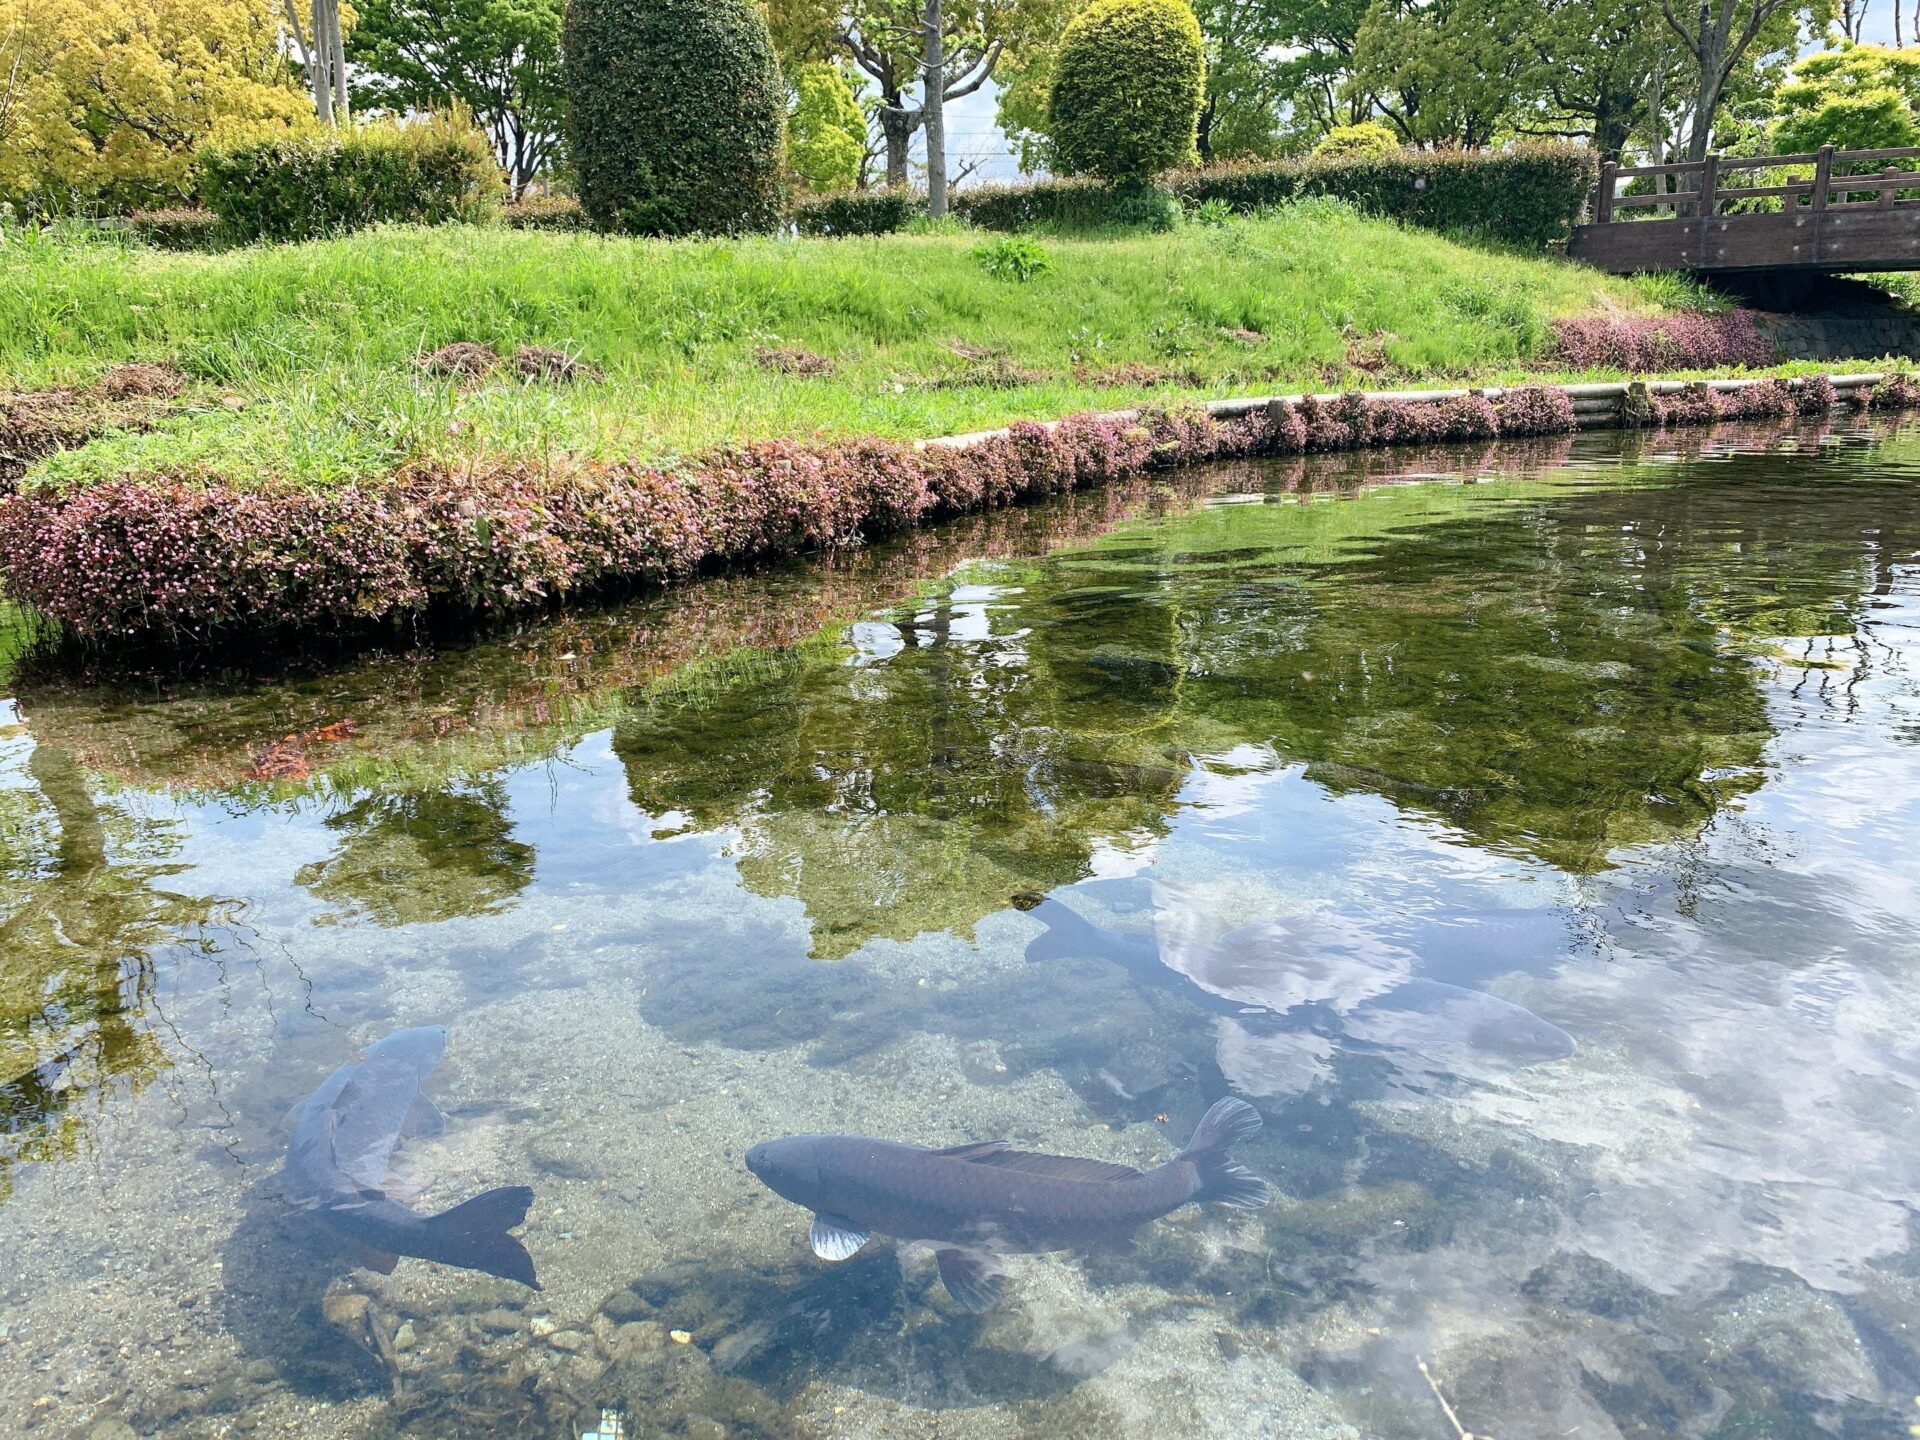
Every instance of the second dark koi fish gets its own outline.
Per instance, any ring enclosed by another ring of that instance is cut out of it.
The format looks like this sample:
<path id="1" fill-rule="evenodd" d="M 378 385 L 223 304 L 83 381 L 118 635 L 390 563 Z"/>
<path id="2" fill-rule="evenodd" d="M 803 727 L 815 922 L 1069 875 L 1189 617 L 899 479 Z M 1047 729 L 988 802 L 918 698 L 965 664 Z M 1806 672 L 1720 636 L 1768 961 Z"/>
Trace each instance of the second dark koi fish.
<path id="1" fill-rule="evenodd" d="M 810 1236 L 815 1253 L 828 1260 L 848 1259 L 876 1232 L 934 1244 L 942 1280 L 955 1299 L 972 1311 L 985 1310 L 997 1301 L 1000 1286 L 994 1253 L 1062 1250 L 1119 1237 L 1193 1201 L 1257 1209 L 1271 1199 L 1271 1187 L 1228 1156 L 1229 1146 L 1258 1134 L 1262 1119 L 1248 1103 L 1227 1097 L 1207 1111 L 1188 1146 L 1167 1163 L 1146 1171 L 1096 1160 L 1015 1151 L 1004 1141 L 979 1142 L 938 1149 L 850 1135 L 801 1135 L 757 1144 L 747 1152 L 746 1165 L 769 1189 L 814 1212 Z"/>

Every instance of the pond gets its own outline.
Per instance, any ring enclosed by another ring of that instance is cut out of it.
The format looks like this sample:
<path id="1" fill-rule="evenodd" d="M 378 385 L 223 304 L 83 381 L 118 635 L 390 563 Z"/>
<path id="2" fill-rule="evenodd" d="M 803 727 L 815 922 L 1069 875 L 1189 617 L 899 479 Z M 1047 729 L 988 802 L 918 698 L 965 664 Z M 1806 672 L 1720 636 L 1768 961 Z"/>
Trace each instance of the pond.
<path id="1" fill-rule="evenodd" d="M 1219 468 L 957 523 L 898 542 L 497 633 L 264 678 L 94 684 L 17 653 L 0 716 L 0 1433 L 51 1436 L 1326 1437 L 1901 1436 L 1920 1416 L 1920 903 L 1920 434 L 1884 426 L 1577 438 L 1532 449 L 1381 454 Z M 1275 1189 L 1263 1209 L 1191 1204 L 1064 1251 L 1005 1254 L 998 1303 L 969 1310 L 943 1285 L 929 1248 L 880 1233 L 836 1264 L 809 1248 L 809 1216 L 746 1168 L 750 1147 L 792 1133 L 841 1132 L 943 1148 L 984 1141 L 1152 1171 L 1229 1095 L 1264 1123 L 1231 1154 Z M 382 1097 L 371 1079 L 301 1104 L 366 1046 L 420 1026 L 447 1027 L 427 1088 L 446 1123 L 409 1127 L 377 1192 L 429 1215 L 503 1185 L 530 1188 L 522 1241 L 542 1286 L 407 1255 L 389 1273 L 288 1161 L 324 1121 L 337 1152 Z"/>

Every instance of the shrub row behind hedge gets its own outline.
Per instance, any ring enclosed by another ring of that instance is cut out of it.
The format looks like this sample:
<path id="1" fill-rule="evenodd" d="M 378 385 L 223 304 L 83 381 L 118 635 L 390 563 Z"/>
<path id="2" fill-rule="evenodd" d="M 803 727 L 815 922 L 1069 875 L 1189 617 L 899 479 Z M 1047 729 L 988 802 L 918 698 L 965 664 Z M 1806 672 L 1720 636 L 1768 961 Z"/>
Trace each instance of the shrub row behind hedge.
<path id="1" fill-rule="evenodd" d="M 504 185 L 499 165 L 484 134 L 457 117 L 434 117 L 406 124 L 374 123 L 298 133 L 271 139 L 209 144 L 199 151 L 202 199 L 236 243 L 257 240 L 293 241 L 324 237 L 383 222 L 434 224 L 454 222 L 483 223 L 498 214 Z"/>
<path id="2" fill-rule="evenodd" d="M 1179 413 L 1072 417 L 1053 427 L 1027 423 L 965 448 L 869 440 L 832 444 L 774 442 L 715 451 L 679 473 L 632 465 L 591 467 L 553 477 L 530 466 L 456 475 L 433 468 L 404 473 L 378 486 L 321 492 L 126 478 L 70 492 L 34 491 L 0 500 L 0 573 L 10 594 L 92 643 L 200 644 L 226 637 L 350 632 L 433 612 L 496 614 L 544 606 L 568 595 L 614 586 L 670 582 L 704 567 L 896 531 L 941 514 L 994 507 L 1156 469 L 1238 456 L 1295 454 L 1398 442 L 1468 441 L 1571 431 L 1574 408 L 1562 390 L 1538 387 L 1438 401 L 1371 400 L 1359 395 L 1270 406 L 1233 421 Z M 1662 397 L 1651 421 L 1711 418 L 1694 410 L 1792 414 L 1836 403 L 1831 388 L 1811 383 L 1753 387 L 1730 399 Z M 1894 379 L 1875 398 L 1885 405 L 1914 405 L 1920 386 Z"/>
<path id="3" fill-rule="evenodd" d="M 508 203 L 503 210 L 503 222 L 508 228 L 524 230 L 574 231 L 587 228 L 585 214 L 577 198 L 564 195 L 526 195 L 519 200 Z"/>
<path id="4" fill-rule="evenodd" d="M 800 234 L 813 236 L 883 235 L 903 229 L 926 209 L 926 197 L 899 187 L 802 198 L 793 205 L 789 215 Z"/>
<path id="5" fill-rule="evenodd" d="M 1581 217 L 1596 179 L 1597 163 L 1591 150 L 1567 144 L 1536 144 L 1495 152 L 1399 150 L 1388 154 L 1348 154 L 1213 167 L 1174 173 L 1160 183 L 1190 209 L 1212 200 L 1243 213 L 1313 195 L 1344 199 L 1366 213 L 1432 229 L 1477 233 L 1522 247 L 1541 248 L 1564 240 Z M 1065 179 L 1014 185 L 982 186 L 956 195 L 953 208 L 974 224 L 1008 231 L 1045 223 L 1081 229 L 1111 223 L 1126 194 L 1090 179 Z"/>
<path id="6" fill-rule="evenodd" d="M 182 206 L 137 210 L 127 217 L 127 225 L 134 237 L 153 248 L 172 251 L 197 251 L 218 249 L 224 242 L 226 233 L 224 224 L 218 215 L 204 208 Z"/>

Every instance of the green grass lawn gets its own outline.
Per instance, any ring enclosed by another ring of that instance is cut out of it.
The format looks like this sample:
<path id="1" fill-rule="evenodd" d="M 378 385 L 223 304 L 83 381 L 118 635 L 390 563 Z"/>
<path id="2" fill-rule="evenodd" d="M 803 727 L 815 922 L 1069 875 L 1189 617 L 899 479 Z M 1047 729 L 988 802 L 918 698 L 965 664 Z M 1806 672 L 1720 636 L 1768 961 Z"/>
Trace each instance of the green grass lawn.
<path id="1" fill-rule="evenodd" d="M 170 361 L 193 381 L 177 410 L 149 434 L 113 433 L 43 461 L 35 474 L 58 484 L 141 470 L 328 484 L 422 458 L 669 457 L 733 439 L 860 434 L 914 439 L 1087 409 L 1307 388 L 1383 387 L 1476 378 L 1493 382 L 1536 371 L 1551 317 L 1596 309 L 1657 310 L 1664 293 L 1562 262 L 1489 252 L 1322 205 L 1158 235 L 1045 239 L 1055 269 L 1026 283 L 990 278 L 972 252 L 992 237 L 958 234 L 852 239 L 661 242 L 464 228 L 378 230 L 334 241 L 209 255 L 170 255 L 112 244 L 19 240 L 0 248 L 0 390 L 83 382 L 122 360 Z M 599 380 L 454 382 L 421 373 L 418 357 L 452 341 L 560 347 L 600 368 Z M 829 374 L 791 374 L 769 368 L 766 351 L 803 351 L 833 363 Z"/>

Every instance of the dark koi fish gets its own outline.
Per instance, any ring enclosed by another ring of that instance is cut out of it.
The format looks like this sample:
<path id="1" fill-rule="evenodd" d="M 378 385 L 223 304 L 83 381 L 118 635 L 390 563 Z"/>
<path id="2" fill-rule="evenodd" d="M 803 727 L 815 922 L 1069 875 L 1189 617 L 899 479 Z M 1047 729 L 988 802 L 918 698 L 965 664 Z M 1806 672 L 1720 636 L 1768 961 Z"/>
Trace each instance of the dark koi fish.
<path id="1" fill-rule="evenodd" d="M 977 1142 L 939 1149 L 848 1135 L 799 1135 L 757 1144 L 745 1156 L 748 1169 L 774 1192 L 815 1212 L 809 1237 L 816 1255 L 834 1261 L 848 1259 L 876 1232 L 934 1244 L 941 1278 L 954 1298 L 973 1312 L 987 1309 L 998 1300 L 1000 1279 L 994 1253 L 1059 1251 L 1120 1237 L 1191 1202 L 1213 1202 L 1254 1209 L 1269 1202 L 1272 1187 L 1229 1157 L 1229 1146 L 1259 1133 L 1261 1116 L 1244 1101 L 1227 1097 L 1207 1111 L 1188 1146 L 1168 1162 L 1147 1171 L 1095 1160 L 1016 1151 L 1004 1141 Z"/>
<path id="2" fill-rule="evenodd" d="M 292 1112 L 293 1132 L 284 1174 L 285 1198 L 372 1253 L 369 1265 L 390 1272 L 395 1256 L 406 1255 L 499 1276 L 539 1289 L 531 1256 L 509 1230 L 522 1223 L 533 1197 L 530 1187 L 497 1187 L 434 1216 L 421 1215 L 388 1194 L 387 1165 L 401 1135 L 438 1134 L 445 1120 L 419 1089 L 444 1052 L 448 1032 L 442 1025 L 405 1029 L 389 1035 L 340 1068 Z"/>

